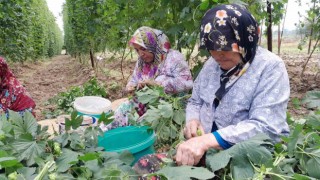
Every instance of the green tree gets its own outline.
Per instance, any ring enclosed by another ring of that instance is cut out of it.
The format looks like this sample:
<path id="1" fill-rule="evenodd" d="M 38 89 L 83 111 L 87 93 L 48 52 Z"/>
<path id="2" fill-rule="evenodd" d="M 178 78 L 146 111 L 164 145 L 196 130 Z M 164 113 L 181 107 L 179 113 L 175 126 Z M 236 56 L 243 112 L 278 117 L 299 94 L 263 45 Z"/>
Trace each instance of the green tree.
<path id="1" fill-rule="evenodd" d="M 235 2 L 247 6 L 256 18 L 258 22 L 267 18 L 266 8 L 266 4 L 264 0 L 199 0 L 189 0 L 191 1 L 179 0 L 174 1 L 166 0 L 156 0 L 152 1 L 146 0 L 121 0 L 113 1 L 101 0 L 97 1 L 79 0 L 73 1 L 67 0 L 63 12 L 65 29 L 65 43 L 68 51 L 72 56 L 81 57 L 80 55 L 88 55 L 98 51 L 103 51 L 107 50 L 117 52 L 122 51 L 123 57 L 126 58 L 125 51 L 129 38 L 138 27 L 143 26 L 149 26 L 162 30 L 168 35 L 173 47 L 181 51 L 185 48 L 188 61 L 194 49 L 196 48 L 198 40 L 200 23 L 202 17 L 206 10 L 220 4 Z M 270 2 L 274 8 L 272 15 L 275 23 L 279 23 L 280 18 L 283 10 L 283 4 L 287 1 L 271 0 Z"/>

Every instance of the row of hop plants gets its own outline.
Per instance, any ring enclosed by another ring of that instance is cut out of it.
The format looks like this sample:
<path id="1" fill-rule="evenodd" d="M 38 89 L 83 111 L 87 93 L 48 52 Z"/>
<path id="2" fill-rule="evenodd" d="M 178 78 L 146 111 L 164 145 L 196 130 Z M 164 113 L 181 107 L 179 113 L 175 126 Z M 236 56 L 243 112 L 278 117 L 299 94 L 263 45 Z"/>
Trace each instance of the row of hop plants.
<path id="1" fill-rule="evenodd" d="M 48 8 L 45 0 L 27 0 L 23 1 L 19 0 L 2 0 L 0 3 L 0 55 L 6 57 L 8 60 L 16 62 L 23 62 L 27 60 L 34 60 L 53 56 L 61 53 L 63 42 L 62 32 L 55 21 L 55 17 Z"/>

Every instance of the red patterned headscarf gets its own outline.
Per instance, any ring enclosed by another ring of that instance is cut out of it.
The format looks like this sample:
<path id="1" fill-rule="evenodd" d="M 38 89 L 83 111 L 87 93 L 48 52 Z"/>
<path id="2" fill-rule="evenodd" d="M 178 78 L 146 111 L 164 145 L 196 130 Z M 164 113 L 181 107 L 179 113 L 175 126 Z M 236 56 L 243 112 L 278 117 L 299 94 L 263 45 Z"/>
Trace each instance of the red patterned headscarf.
<path id="1" fill-rule="evenodd" d="M 8 66 L 5 60 L 1 56 L 0 59 L 0 82 L 1 80 L 0 89 L 0 111 L 6 111 L 9 109 L 15 111 L 22 111 L 26 109 L 32 109 L 36 106 L 34 101 L 32 99 L 27 93 L 25 89 L 16 78 L 8 67 Z"/>

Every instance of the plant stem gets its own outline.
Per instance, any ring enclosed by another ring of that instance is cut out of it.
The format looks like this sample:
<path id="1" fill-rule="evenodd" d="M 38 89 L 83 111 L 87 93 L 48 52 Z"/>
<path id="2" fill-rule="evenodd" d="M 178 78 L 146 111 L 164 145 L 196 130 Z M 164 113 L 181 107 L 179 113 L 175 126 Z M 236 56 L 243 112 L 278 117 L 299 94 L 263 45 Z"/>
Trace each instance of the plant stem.
<path id="1" fill-rule="evenodd" d="M 47 173 L 50 167 L 51 169 L 52 165 L 56 164 L 55 163 L 54 161 L 48 161 L 44 166 L 42 170 L 40 172 L 35 178 L 34 180 L 42 180 Z"/>

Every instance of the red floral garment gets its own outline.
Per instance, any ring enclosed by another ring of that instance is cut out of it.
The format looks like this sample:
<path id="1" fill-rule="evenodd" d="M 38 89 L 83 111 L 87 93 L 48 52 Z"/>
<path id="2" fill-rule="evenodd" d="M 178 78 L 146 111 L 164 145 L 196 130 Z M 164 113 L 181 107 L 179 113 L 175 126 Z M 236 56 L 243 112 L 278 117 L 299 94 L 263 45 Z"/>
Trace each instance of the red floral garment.
<path id="1" fill-rule="evenodd" d="M 148 177 L 148 174 L 153 173 L 154 173 L 159 170 L 162 166 L 164 162 L 163 161 L 164 158 L 168 158 L 166 154 L 162 153 L 158 153 L 160 154 L 149 154 L 142 157 L 137 161 L 133 167 L 134 171 L 141 176 L 138 177 L 138 180 L 150 180 L 148 179 L 155 180 L 160 180 L 161 178 L 162 177 L 156 176 Z"/>
<path id="2" fill-rule="evenodd" d="M 4 58 L 0 57 L 0 78 L 1 82 L 0 89 L 1 90 L 0 97 L 0 113 L 7 112 L 8 109 L 15 111 L 33 110 L 35 106 L 36 106 L 34 101 L 32 99 L 27 93 L 25 89 L 16 78 L 11 71 L 8 66 Z"/>

